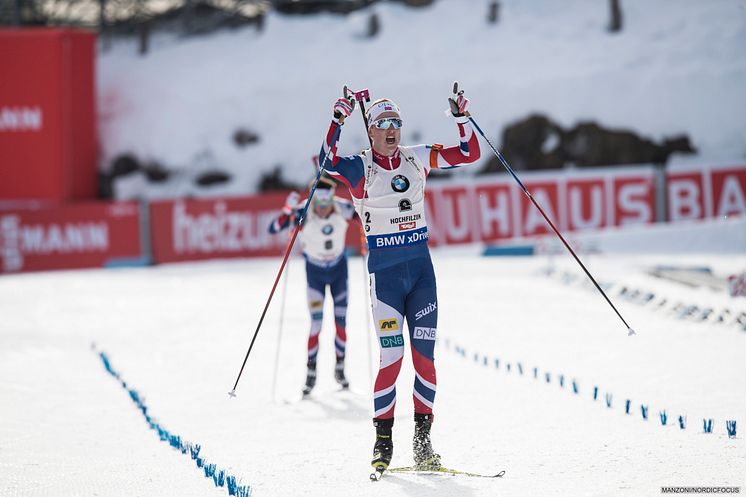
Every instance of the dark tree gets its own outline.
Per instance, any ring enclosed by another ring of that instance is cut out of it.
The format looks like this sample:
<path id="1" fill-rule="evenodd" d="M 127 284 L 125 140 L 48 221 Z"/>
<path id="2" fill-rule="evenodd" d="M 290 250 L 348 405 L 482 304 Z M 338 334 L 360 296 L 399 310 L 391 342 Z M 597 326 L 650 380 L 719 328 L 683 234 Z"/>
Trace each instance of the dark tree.
<path id="1" fill-rule="evenodd" d="M 488 11 L 487 19 L 489 24 L 497 24 L 499 20 L 499 15 L 500 5 L 498 0 L 491 0 Z"/>
<path id="2" fill-rule="evenodd" d="M 623 19 L 621 7 L 621 0 L 610 0 L 610 22 L 608 30 L 612 33 L 621 32 L 623 25 Z"/>
<path id="3" fill-rule="evenodd" d="M 380 30 L 380 21 L 378 16 L 376 13 L 372 13 L 368 18 L 367 37 L 369 38 L 373 38 L 377 35 Z"/>

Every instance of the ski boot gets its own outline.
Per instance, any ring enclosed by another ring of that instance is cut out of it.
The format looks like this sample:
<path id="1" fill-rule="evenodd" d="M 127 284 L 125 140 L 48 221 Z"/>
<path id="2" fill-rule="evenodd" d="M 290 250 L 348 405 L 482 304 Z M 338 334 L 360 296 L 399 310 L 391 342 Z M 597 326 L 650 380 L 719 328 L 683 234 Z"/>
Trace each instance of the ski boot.
<path id="1" fill-rule="evenodd" d="M 433 420 L 433 414 L 421 414 L 415 413 L 415 429 L 413 441 L 413 450 L 415 467 L 420 470 L 436 470 L 441 467 L 440 456 L 433 451 L 430 435 L 430 431 Z"/>
<path id="2" fill-rule="evenodd" d="M 309 361 L 307 364 L 307 373 L 306 382 L 302 392 L 303 392 L 303 396 L 309 395 L 314 387 L 316 382 L 316 365 L 315 361 Z"/>
<path id="3" fill-rule="evenodd" d="M 344 357 L 340 358 L 337 358 L 334 375 L 337 382 L 343 389 L 349 389 L 349 383 L 345 376 L 344 369 Z"/>
<path id="4" fill-rule="evenodd" d="M 376 439 L 373 450 L 373 458 L 371 464 L 375 471 L 371 475 L 371 480 L 379 480 L 384 472 L 388 467 L 391 461 L 393 453 L 392 430 L 394 419 L 373 420 L 376 428 Z"/>

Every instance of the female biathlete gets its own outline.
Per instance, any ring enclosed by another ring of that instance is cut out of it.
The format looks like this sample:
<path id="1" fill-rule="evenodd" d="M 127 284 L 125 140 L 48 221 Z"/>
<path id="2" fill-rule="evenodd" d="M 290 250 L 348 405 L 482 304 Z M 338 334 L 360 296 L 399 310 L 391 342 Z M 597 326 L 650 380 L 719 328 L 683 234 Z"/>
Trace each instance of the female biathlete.
<path id="1" fill-rule="evenodd" d="M 349 188 L 357 212 L 364 226 L 369 253 L 368 265 L 373 314 L 380 350 L 380 365 L 374 388 L 374 423 L 376 434 L 372 464 L 379 476 L 388 466 L 393 454 L 392 431 L 396 398 L 395 382 L 400 370 L 404 353 L 403 329 L 406 320 L 411 344 L 413 365 L 416 373 L 413 392 L 415 429 L 413 444 L 415 464 L 421 468 L 439 468 L 440 456 L 433 451 L 430 436 L 436 387 L 436 373 L 434 363 L 434 347 L 437 330 L 438 305 L 435 276 L 427 244 L 428 232 L 424 201 L 427 176 L 432 169 L 449 169 L 474 162 L 480 157 L 480 148 L 466 112 L 469 101 L 454 87 L 455 92 L 448 100 L 460 137 L 459 145 L 447 147 L 437 144 L 400 146 L 401 129 L 404 124 L 399 106 L 390 99 L 381 99 L 372 103 L 366 113 L 372 148 L 357 155 L 342 157 L 337 156 L 337 142 L 333 139 L 339 133 L 346 117 L 352 113 L 354 102 L 343 99 L 336 100 L 333 107 L 334 116 L 319 157 L 325 157 L 324 168 Z"/>

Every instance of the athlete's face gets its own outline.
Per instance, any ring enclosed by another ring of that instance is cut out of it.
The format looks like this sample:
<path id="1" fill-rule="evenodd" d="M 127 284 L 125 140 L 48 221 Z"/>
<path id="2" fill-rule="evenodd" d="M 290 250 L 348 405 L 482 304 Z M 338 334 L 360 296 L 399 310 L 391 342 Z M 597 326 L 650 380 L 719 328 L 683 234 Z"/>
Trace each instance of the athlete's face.
<path id="1" fill-rule="evenodd" d="M 394 126 L 389 125 L 388 129 L 380 129 L 372 123 L 369 129 L 369 135 L 373 145 L 373 149 L 378 153 L 382 155 L 389 156 L 393 155 L 399 146 L 401 135 L 401 129 L 394 129 Z M 391 118 L 400 119 L 400 116 L 394 112 L 384 112 L 378 117 L 377 122 L 387 118 Z"/>
<path id="2" fill-rule="evenodd" d="M 312 201 L 313 209 L 316 215 L 323 218 L 329 217 L 334 207 L 334 189 L 320 188 L 317 189 Z"/>

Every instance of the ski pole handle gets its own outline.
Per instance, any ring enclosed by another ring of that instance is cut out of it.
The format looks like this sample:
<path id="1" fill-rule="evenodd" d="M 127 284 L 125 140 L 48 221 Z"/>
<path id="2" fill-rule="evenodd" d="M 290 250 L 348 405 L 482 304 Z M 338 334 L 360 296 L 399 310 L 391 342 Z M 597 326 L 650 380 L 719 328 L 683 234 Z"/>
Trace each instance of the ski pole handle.
<path id="1" fill-rule="evenodd" d="M 360 107 L 361 113 L 365 127 L 366 133 L 367 134 L 369 125 L 365 108 L 365 103 L 370 101 L 369 89 L 365 88 L 361 90 L 355 91 L 350 90 L 346 84 L 343 89 L 344 93 L 344 97 L 352 102 L 357 101 Z M 368 134 L 369 141 L 372 149 L 372 140 Z"/>

